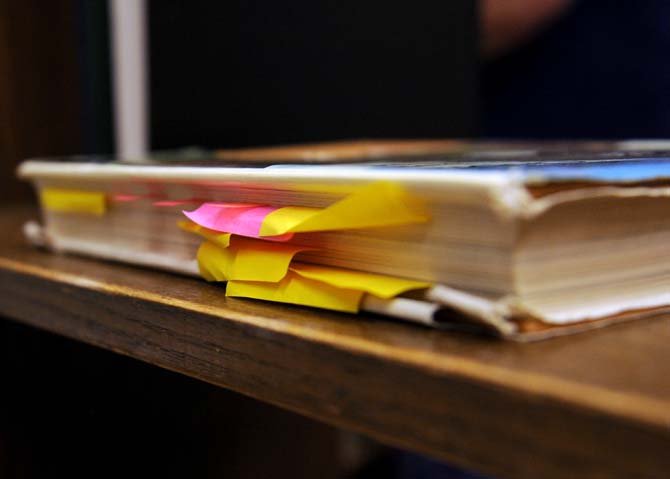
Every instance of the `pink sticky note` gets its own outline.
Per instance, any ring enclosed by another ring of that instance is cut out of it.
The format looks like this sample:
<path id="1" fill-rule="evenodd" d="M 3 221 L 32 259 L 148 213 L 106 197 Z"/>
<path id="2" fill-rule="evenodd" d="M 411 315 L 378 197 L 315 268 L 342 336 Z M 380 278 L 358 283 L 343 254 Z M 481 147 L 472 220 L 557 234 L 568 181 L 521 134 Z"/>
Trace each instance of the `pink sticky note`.
<path id="1" fill-rule="evenodd" d="M 182 205 L 191 204 L 195 202 L 196 201 L 190 200 L 162 200 L 160 201 L 156 201 L 152 203 L 153 206 L 164 207 L 172 207 Z"/>
<path id="2" fill-rule="evenodd" d="M 112 196 L 112 201 L 119 202 L 130 202 L 135 201 L 141 199 L 141 196 L 137 195 L 125 194 L 116 194 Z"/>
<path id="3" fill-rule="evenodd" d="M 259 238 L 260 229 L 264 219 L 269 214 L 278 209 L 274 207 L 253 205 L 235 205 L 211 203 L 205 203 L 195 210 L 190 212 L 182 211 L 190 220 L 201 226 L 217 231 L 235 234 L 248 237 Z M 290 240 L 293 236 L 292 232 L 287 234 L 261 238 L 272 241 L 285 241 Z"/>
<path id="4" fill-rule="evenodd" d="M 207 204 L 219 207 L 228 208 L 247 208 L 258 207 L 263 206 L 258 204 L 244 203 L 225 203 L 211 202 Z"/>

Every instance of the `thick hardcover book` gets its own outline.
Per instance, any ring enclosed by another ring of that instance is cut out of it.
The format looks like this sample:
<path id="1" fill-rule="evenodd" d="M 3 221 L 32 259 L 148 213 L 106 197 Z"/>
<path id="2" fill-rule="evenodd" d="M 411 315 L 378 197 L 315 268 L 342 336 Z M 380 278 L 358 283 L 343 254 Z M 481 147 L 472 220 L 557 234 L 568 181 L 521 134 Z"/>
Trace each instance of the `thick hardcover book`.
<path id="1" fill-rule="evenodd" d="M 20 166 L 19 175 L 33 182 L 41 199 L 43 227 L 30 223 L 25 230 L 30 240 L 58 252 L 75 253 L 171 270 L 226 284 L 222 294 L 351 312 L 368 311 L 438 327 L 472 329 L 523 341 L 581 331 L 657 313 L 670 306 L 670 156 L 657 148 L 668 146 L 645 142 L 609 143 L 507 144 L 442 141 L 415 142 L 377 141 L 166 155 L 135 163 L 85 158 L 30 160 Z"/>

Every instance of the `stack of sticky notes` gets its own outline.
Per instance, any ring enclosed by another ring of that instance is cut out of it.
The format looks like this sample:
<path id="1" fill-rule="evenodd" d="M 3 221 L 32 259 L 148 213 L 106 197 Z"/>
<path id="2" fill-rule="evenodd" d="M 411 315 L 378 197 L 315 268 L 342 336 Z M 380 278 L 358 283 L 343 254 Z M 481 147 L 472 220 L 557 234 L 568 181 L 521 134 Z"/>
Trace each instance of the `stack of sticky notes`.
<path id="1" fill-rule="evenodd" d="M 427 288 L 431 285 L 426 282 L 296 261 L 294 256 L 310 248 L 291 242 L 296 233 L 355 229 L 425 222 L 428 218 L 423 206 L 398 185 L 386 182 L 378 182 L 363 188 L 326 208 L 282 207 L 237 203 L 204 203 L 193 211 L 183 211 L 188 220 L 178 222 L 181 229 L 203 236 L 204 241 L 198 250 L 197 259 L 200 273 L 207 281 L 227 281 L 226 295 L 283 302 L 349 312 L 358 312 L 364 294 L 389 299 L 411 290 Z"/>

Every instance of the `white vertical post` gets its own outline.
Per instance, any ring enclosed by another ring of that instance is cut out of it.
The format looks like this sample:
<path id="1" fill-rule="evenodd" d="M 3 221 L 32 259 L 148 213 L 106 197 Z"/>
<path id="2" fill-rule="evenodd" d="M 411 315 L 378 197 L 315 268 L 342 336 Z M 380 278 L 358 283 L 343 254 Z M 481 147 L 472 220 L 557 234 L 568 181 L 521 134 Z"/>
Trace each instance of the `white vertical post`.
<path id="1" fill-rule="evenodd" d="M 112 61 L 116 151 L 118 156 L 129 161 L 138 161 L 145 157 L 149 149 L 148 103 L 147 64 L 147 39 L 146 6 L 145 0 L 109 0 L 110 33 L 112 41 Z"/>

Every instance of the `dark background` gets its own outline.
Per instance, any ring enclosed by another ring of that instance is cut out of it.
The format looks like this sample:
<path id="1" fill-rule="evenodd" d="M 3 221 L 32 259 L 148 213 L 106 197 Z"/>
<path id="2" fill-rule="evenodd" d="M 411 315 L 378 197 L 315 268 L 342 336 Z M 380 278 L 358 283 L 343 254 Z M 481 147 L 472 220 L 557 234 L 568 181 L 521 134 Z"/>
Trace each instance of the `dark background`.
<path id="1" fill-rule="evenodd" d="M 477 48 L 475 24 L 475 1 L 418 0 L 414 2 L 394 0 L 304 0 L 285 2 L 246 0 L 242 2 L 154 1 L 149 2 L 151 121 L 151 144 L 157 149 L 194 145 L 210 147 L 230 147 L 357 138 L 419 138 L 475 135 L 477 120 Z"/>

